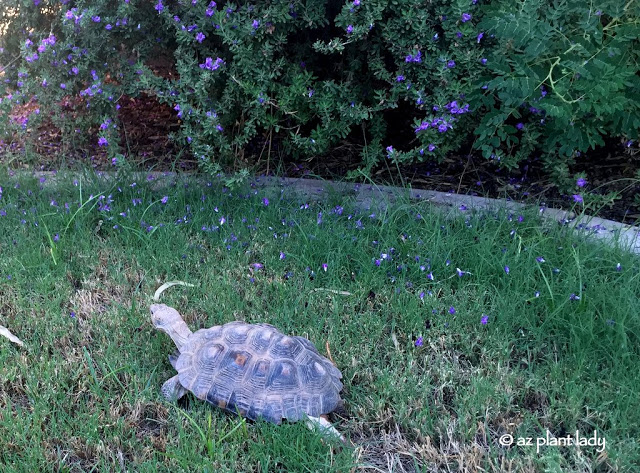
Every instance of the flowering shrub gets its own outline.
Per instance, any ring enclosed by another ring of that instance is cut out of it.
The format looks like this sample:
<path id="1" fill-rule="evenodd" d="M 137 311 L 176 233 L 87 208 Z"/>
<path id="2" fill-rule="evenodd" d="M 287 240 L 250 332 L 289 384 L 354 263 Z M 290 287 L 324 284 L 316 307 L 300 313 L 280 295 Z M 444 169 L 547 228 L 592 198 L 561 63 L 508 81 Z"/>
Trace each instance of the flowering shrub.
<path id="1" fill-rule="evenodd" d="M 95 145 L 106 147 L 114 158 L 120 151 L 117 108 L 120 96 L 146 93 L 171 106 L 182 123 L 173 139 L 184 144 L 212 172 L 244 155 L 244 150 L 280 146 L 285 153 L 302 156 L 323 154 L 346 138 L 363 142 L 362 167 L 365 172 L 386 158 L 399 163 L 445 156 L 471 144 L 485 156 L 511 168 L 534 152 L 544 152 L 549 165 L 562 171 L 576 154 L 603 143 L 603 135 L 635 139 L 640 128 L 638 61 L 639 7 L 632 2 L 623 5 L 614 0 L 603 0 L 598 7 L 575 0 L 556 5 L 544 0 L 493 0 L 481 6 L 476 0 L 416 2 L 412 0 L 351 0 L 344 2 L 311 0 L 235 2 L 192 0 L 99 0 L 91 3 L 35 0 L 17 5 L 19 15 L 4 17 L 11 24 L 3 55 L 6 92 L 0 103 L 6 113 L 12 105 L 33 101 L 53 115 L 60 127 L 71 133 L 94 126 L 100 131 Z M 161 51 L 175 58 L 175 74 L 170 78 L 155 74 L 148 61 Z M 65 99 L 84 111 L 85 122 L 73 120 L 59 106 Z M 16 124 L 23 129 L 42 118 L 33 114 Z"/>

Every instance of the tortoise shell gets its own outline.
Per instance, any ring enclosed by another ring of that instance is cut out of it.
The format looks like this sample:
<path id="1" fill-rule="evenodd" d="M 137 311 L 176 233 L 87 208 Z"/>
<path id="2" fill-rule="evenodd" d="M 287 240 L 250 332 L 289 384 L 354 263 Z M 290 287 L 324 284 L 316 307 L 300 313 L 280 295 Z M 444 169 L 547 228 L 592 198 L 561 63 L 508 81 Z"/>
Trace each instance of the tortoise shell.
<path id="1" fill-rule="evenodd" d="M 297 421 L 306 415 L 315 417 L 334 411 L 340 400 L 339 393 L 342 389 L 341 372 L 326 358 L 320 355 L 312 342 L 302 337 L 285 335 L 269 324 L 252 324 L 237 321 L 197 331 L 186 340 L 174 365 L 178 373 L 180 384 L 199 398 L 226 410 L 254 420 L 262 419 L 279 424 L 283 418 L 292 421 Z"/>

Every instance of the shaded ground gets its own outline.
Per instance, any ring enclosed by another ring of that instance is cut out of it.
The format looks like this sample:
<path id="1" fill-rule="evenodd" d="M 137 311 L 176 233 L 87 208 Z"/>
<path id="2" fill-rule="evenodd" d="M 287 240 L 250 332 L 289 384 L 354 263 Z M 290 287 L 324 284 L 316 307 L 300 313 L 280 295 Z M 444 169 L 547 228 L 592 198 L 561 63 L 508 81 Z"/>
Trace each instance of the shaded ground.
<path id="1" fill-rule="evenodd" d="M 508 171 L 478 156 L 455 156 L 439 162 L 420 163 L 399 168 L 384 166 L 374 169 L 372 179 L 382 184 L 407 184 L 417 188 L 523 201 L 544 202 L 548 207 L 569 208 L 575 205 L 573 196 L 560 193 L 543 169 L 541 162 L 534 160 L 521 164 L 519 169 Z M 198 166 L 187 150 L 172 142 L 168 136 L 179 129 L 179 120 L 171 107 L 144 96 L 136 98 L 124 97 L 120 100 L 121 142 L 125 143 L 127 160 L 135 167 L 147 170 L 195 170 Z M 597 202 L 588 213 L 633 225 L 640 220 L 640 181 L 636 176 L 640 170 L 640 149 L 635 145 L 627 148 L 623 142 L 612 142 L 604 149 L 582 156 L 571 171 L 575 174 L 585 173 L 588 185 L 583 189 Z M 63 165 L 69 167 L 89 164 L 97 170 L 113 169 L 104 149 L 97 146 L 97 128 L 75 142 L 63 142 L 59 128 L 50 123 L 28 133 L 29 156 L 39 156 L 25 161 L 22 142 L 0 143 L 4 156 L 0 155 L 0 162 L 16 167 L 26 166 L 43 170 L 54 170 Z M 257 174 L 273 174 L 274 171 L 288 177 L 313 176 L 337 180 L 358 167 L 360 147 L 346 143 L 329 154 L 312 159 L 298 161 L 282 156 L 275 143 L 271 157 L 267 161 L 263 141 L 246 148 L 247 155 L 262 155 L 254 165 L 253 172 Z M 16 120 L 26 117 L 36 105 L 26 105 L 16 113 Z M 75 118 L 71 101 L 61 104 L 69 109 L 69 119 Z M 618 193 L 615 201 L 600 197 L 612 192 Z"/>

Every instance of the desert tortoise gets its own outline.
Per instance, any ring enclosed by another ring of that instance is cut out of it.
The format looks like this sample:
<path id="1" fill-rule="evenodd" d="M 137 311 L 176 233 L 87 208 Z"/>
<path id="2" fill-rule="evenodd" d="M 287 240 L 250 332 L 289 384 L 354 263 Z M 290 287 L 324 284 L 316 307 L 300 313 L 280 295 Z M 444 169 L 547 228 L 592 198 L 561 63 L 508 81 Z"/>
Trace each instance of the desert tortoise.
<path id="1" fill-rule="evenodd" d="M 267 323 L 251 324 L 237 321 L 192 332 L 176 310 L 163 304 L 153 304 L 150 309 L 153 326 L 169 335 L 177 346 L 179 354 L 169 358 L 178 373 L 163 384 L 162 393 L 167 399 L 175 400 L 190 391 L 198 398 L 229 411 L 253 420 L 262 419 L 278 424 L 284 419 L 296 421 L 306 417 L 324 426 L 328 424 L 315 418 L 333 411 L 341 401 L 339 393 L 342 389 L 341 372 L 326 358 L 319 354 L 313 343 L 302 337 L 285 335 Z"/>

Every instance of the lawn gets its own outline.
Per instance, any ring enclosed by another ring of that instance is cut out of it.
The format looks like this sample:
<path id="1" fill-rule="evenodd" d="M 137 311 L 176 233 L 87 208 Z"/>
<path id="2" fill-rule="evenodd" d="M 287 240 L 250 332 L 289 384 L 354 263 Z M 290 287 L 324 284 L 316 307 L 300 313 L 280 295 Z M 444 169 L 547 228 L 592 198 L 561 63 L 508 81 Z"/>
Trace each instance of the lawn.
<path id="1" fill-rule="evenodd" d="M 335 195 L 322 202 L 305 201 L 277 190 L 227 189 L 218 184 L 169 186 L 123 177 L 116 183 L 61 176 L 57 186 L 3 174 L 0 178 L 0 321 L 26 344 L 22 348 L 0 337 L 0 472 L 69 471 L 203 472 L 330 471 L 576 472 L 638 471 L 640 460 L 640 257 L 574 236 L 568 228 L 543 226 L 535 213 L 447 213 L 427 203 L 400 202 L 386 209 L 362 209 L 349 197 Z M 287 333 L 308 337 L 324 355 L 328 351 L 343 374 L 345 407 L 330 418 L 350 442 L 329 441 L 299 423 L 278 425 L 248 422 L 188 396 L 176 404 L 163 400 L 159 387 L 175 373 L 166 356 L 175 350 L 171 339 L 151 326 L 149 312 L 153 293 L 163 282 L 182 280 L 197 287 L 172 287 L 162 294 L 162 301 L 179 309 L 192 330 L 235 320 L 270 323 Z M 536 445 L 537 438 L 576 436 L 597 438 L 602 446 Z"/>

